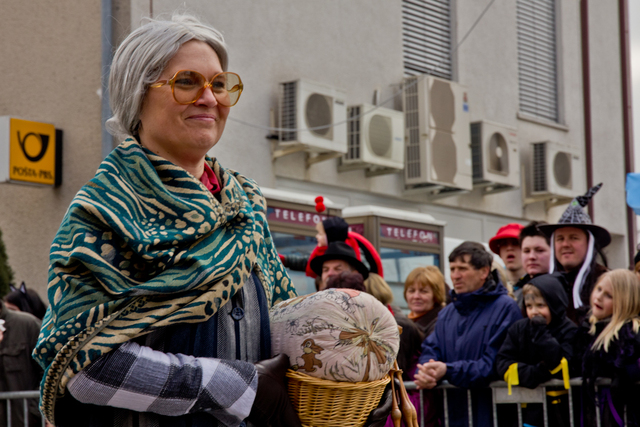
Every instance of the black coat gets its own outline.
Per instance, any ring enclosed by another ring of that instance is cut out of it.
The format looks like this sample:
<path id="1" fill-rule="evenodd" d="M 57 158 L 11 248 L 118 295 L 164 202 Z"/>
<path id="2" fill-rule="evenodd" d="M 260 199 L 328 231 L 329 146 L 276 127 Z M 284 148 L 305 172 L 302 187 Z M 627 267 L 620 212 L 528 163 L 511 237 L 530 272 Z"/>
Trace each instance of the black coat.
<path id="1" fill-rule="evenodd" d="M 573 347 L 577 326 L 565 316 L 568 299 L 563 289 L 561 274 L 545 274 L 532 279 L 528 282 L 537 287 L 540 291 L 551 312 L 551 322 L 547 324 L 533 321 L 527 318 L 519 320 L 510 327 L 504 342 L 496 358 L 496 367 L 501 379 L 511 364 L 518 362 L 518 373 L 520 386 L 535 388 L 540 384 L 552 378 L 550 371 L 557 367 L 563 357 L 570 363 L 573 357 Z M 557 372 L 556 376 L 562 379 L 562 372 Z"/>
<path id="2" fill-rule="evenodd" d="M 595 401 L 605 402 L 601 409 L 601 419 L 604 425 L 617 425 L 616 418 L 621 419 L 624 413 L 624 406 L 627 405 L 627 417 L 629 426 L 640 426 L 640 409 L 637 404 L 638 387 L 633 384 L 640 379 L 640 369 L 638 362 L 640 355 L 640 334 L 633 332 L 631 323 L 624 324 L 618 334 L 618 338 L 611 341 L 606 353 L 603 347 L 596 351 L 591 349 L 594 340 L 602 331 L 609 321 L 609 319 L 596 323 L 596 334 L 586 347 L 583 359 L 583 377 L 582 398 L 583 426 L 596 426 Z M 601 388 L 597 398 L 595 384 L 596 378 L 608 378 L 612 380 L 610 389 Z"/>
<path id="3" fill-rule="evenodd" d="M 496 359 L 496 366 L 498 374 L 503 378 L 510 365 L 518 362 L 518 373 L 520 386 L 535 388 L 540 384 L 553 378 L 550 371 L 557 367 L 564 356 L 570 363 L 573 356 L 573 341 L 577 328 L 571 321 L 567 319 L 552 330 L 547 325 L 534 323 L 529 318 L 519 320 L 509 328 L 505 339 Z M 561 379 L 563 375 L 559 371 L 555 376 Z"/>

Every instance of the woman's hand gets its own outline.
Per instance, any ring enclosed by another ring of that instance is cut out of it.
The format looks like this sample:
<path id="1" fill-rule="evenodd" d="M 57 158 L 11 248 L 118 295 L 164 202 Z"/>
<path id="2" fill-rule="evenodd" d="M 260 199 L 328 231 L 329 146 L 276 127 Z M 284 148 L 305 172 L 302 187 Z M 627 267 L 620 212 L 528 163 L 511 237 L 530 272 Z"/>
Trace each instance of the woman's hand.
<path id="1" fill-rule="evenodd" d="M 255 399 L 248 419 L 256 426 L 271 426 L 294 427 L 301 427 L 300 421 L 289 399 L 285 377 L 286 372 L 289 367 L 289 357 L 283 354 L 281 354 L 275 357 L 255 363 L 258 375 L 258 386 Z"/>

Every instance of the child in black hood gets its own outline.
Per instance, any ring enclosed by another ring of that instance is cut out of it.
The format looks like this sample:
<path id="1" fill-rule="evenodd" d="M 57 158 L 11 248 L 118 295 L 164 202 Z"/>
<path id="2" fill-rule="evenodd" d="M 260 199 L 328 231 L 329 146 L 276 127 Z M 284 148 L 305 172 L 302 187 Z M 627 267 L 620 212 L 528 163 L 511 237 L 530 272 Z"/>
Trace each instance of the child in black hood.
<path id="1" fill-rule="evenodd" d="M 511 326 L 496 359 L 496 366 L 498 374 L 511 384 L 531 388 L 535 388 L 552 378 L 556 378 L 568 380 L 569 374 L 568 367 L 573 355 L 573 345 L 577 327 L 566 315 L 568 299 L 563 287 L 563 276 L 557 273 L 538 276 L 532 279 L 523 289 L 524 310 L 527 318 L 518 321 Z M 548 392 L 549 425 L 569 425 L 569 417 L 567 391 L 562 389 Z M 523 412 L 524 422 L 534 426 L 543 425 L 542 405 L 528 405 Z M 568 389 L 568 381 L 564 385 Z"/>

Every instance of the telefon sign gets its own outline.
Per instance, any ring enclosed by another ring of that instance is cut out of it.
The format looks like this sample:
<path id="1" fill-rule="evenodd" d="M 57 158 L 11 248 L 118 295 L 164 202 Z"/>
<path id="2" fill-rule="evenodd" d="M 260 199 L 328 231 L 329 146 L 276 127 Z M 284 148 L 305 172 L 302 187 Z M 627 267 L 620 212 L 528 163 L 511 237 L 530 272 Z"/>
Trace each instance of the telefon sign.
<path id="1" fill-rule="evenodd" d="M 62 131 L 51 124 L 18 119 L 3 115 L 0 119 L 0 182 L 30 183 L 42 185 L 57 186 L 61 184 L 62 172 Z"/>

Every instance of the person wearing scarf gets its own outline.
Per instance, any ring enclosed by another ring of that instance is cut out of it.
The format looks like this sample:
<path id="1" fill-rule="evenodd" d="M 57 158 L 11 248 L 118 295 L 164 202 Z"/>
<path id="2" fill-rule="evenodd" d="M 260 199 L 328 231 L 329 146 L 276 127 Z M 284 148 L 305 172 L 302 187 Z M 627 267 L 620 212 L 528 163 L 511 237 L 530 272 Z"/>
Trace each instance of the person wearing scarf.
<path id="1" fill-rule="evenodd" d="M 275 250 L 266 219 L 266 203 L 255 181 L 225 167 L 206 154 L 220 139 L 231 106 L 237 102 L 243 86 L 238 76 L 227 74 L 227 52 L 221 33 L 190 16 L 176 15 L 169 21 L 153 20 L 133 31 L 116 51 L 111 69 L 109 94 L 114 115 L 107 126 L 122 142 L 101 164 L 95 176 L 75 195 L 51 247 L 48 292 L 49 305 L 33 356 L 45 371 L 41 386 L 41 411 L 55 426 L 212 426 L 265 425 L 301 426 L 287 395 L 284 377 L 289 359 L 283 355 L 271 359 L 268 309 L 277 302 L 296 296 L 295 289 Z"/>
<path id="2" fill-rule="evenodd" d="M 589 309 L 589 299 L 598 277 L 608 271 L 605 258 L 601 251 L 605 247 L 611 242 L 611 237 L 608 231 L 602 227 L 593 224 L 589 216 L 583 209 L 602 186 L 601 182 L 592 188 L 584 195 L 575 198 L 570 204 L 556 224 L 539 225 L 538 229 L 550 237 L 551 247 L 549 273 L 559 271 L 564 273 L 566 281 L 565 290 L 569 299 L 569 304 L 567 308 L 567 316 L 579 326 L 586 316 Z M 595 259 L 599 253 L 605 265 L 599 264 Z"/>

